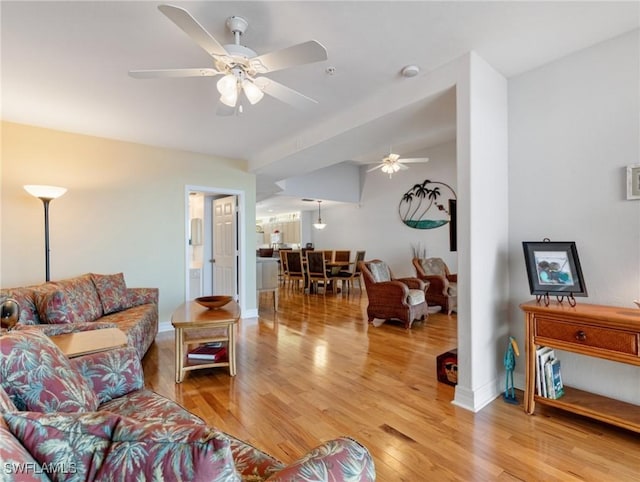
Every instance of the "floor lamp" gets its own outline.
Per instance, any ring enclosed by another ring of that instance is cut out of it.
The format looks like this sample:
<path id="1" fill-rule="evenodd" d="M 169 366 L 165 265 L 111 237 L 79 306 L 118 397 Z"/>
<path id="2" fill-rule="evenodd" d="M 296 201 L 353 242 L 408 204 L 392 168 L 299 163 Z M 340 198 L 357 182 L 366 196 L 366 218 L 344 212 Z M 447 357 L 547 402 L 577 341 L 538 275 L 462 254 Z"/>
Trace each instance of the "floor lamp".
<path id="1" fill-rule="evenodd" d="M 49 209 L 49 204 L 52 200 L 61 196 L 68 190 L 61 187 L 41 185 L 25 185 L 24 188 L 28 193 L 38 198 L 43 202 L 44 206 L 45 243 L 45 272 L 46 276 L 45 281 L 50 281 L 50 260 L 49 237 L 49 217 L 48 213 Z"/>

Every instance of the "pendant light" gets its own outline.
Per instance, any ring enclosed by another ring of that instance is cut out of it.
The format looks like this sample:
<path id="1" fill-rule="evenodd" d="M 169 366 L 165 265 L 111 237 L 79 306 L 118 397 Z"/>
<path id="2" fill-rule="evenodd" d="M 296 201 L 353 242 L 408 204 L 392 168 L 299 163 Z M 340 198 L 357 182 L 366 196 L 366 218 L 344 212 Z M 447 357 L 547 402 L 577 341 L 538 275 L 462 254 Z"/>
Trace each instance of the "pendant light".
<path id="1" fill-rule="evenodd" d="M 323 201 L 318 200 L 318 220 L 317 222 L 313 224 L 314 228 L 320 230 L 324 229 L 326 227 L 326 223 L 323 223 L 321 217 L 321 202 Z"/>

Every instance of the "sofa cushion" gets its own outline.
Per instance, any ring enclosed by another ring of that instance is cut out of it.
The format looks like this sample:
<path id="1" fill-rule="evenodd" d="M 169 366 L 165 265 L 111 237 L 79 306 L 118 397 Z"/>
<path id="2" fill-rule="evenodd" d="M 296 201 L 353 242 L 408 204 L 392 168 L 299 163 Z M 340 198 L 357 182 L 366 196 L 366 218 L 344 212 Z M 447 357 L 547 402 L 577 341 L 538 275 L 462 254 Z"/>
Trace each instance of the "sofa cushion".
<path id="1" fill-rule="evenodd" d="M 407 303 L 412 306 L 414 306 L 422 303 L 425 302 L 425 293 L 423 290 L 415 289 L 410 289 L 409 292 L 407 299 Z"/>
<path id="2" fill-rule="evenodd" d="M 105 315 L 126 309 L 130 306 L 129 304 L 127 288 L 125 282 L 123 273 L 105 275 L 92 273 L 91 277 L 96 289 Z"/>
<path id="3" fill-rule="evenodd" d="M 93 321 L 99 318 L 103 315 L 103 309 L 96 289 L 90 274 L 87 274 L 59 281 L 53 282 L 57 289 L 64 291 L 71 309 L 75 315 L 76 322 L 86 322 Z"/>
<path id="4" fill-rule="evenodd" d="M 42 323 L 55 324 L 62 324 L 75 323 L 75 315 L 64 291 L 58 290 L 52 290 L 48 291 L 37 291 L 35 294 L 35 300 L 39 318 Z"/>
<path id="5" fill-rule="evenodd" d="M 51 340 L 36 327 L 17 331 L 13 330 L 0 337 L 0 385 L 10 397 L 18 409 L 42 412 L 76 412 L 97 410 L 98 400 L 85 379 L 71 367 L 69 360 Z"/>
<path id="6" fill-rule="evenodd" d="M 5 421 L 12 432 L 40 464 L 57 464 L 74 470 L 77 480 L 181 480 L 240 481 L 234 466 L 229 441 L 222 433 L 202 424 L 185 424 L 166 426 L 162 423 L 142 423 L 114 413 L 102 411 L 81 414 L 17 412 L 4 414 Z M 56 473 L 50 475 L 53 480 L 67 480 L 68 474 Z"/>

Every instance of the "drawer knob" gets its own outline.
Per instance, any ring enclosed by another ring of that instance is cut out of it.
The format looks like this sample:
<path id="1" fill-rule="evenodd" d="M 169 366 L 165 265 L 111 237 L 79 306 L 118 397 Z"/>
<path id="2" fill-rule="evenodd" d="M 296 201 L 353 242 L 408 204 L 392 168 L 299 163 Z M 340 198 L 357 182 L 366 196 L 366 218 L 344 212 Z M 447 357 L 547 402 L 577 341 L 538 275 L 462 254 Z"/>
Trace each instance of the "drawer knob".
<path id="1" fill-rule="evenodd" d="M 586 341 L 587 337 L 586 333 L 583 331 L 581 330 L 577 332 L 575 336 L 576 340 L 581 341 Z"/>

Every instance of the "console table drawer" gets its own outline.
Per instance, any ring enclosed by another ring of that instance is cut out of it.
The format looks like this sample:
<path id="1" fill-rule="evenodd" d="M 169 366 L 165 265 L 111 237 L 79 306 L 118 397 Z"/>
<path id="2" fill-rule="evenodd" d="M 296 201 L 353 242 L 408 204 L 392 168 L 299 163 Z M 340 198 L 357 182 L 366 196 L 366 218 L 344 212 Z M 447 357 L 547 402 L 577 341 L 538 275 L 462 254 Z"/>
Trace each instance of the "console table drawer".
<path id="1" fill-rule="evenodd" d="M 553 319 L 548 319 L 540 316 L 536 318 L 535 335 L 541 337 L 552 339 L 579 346 L 585 346 L 639 356 L 638 337 L 637 333 L 623 331 L 574 323 L 561 322 Z"/>

